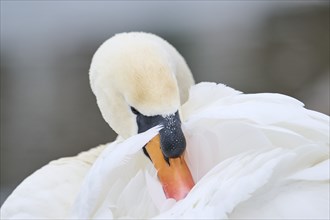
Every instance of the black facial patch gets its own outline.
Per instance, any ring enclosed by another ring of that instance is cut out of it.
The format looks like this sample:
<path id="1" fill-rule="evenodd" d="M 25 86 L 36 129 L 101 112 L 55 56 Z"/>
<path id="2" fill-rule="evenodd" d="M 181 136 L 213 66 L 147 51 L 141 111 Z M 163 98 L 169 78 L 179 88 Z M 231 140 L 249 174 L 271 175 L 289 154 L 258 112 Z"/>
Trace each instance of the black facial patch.
<path id="1" fill-rule="evenodd" d="M 181 121 L 178 112 L 174 114 L 166 116 L 157 115 L 155 116 L 145 116 L 132 107 L 132 111 L 136 116 L 136 120 L 138 127 L 138 133 L 144 132 L 157 125 L 163 125 L 163 129 L 159 131 L 160 136 L 161 148 L 164 157 L 168 162 L 168 158 L 174 158 L 178 157 L 182 155 L 185 149 L 186 145 L 186 141 L 181 128 Z M 144 153 L 150 158 L 147 152 L 144 146 Z"/>
<path id="2" fill-rule="evenodd" d="M 186 141 L 183 133 L 181 127 L 181 120 L 180 120 L 178 112 L 177 111 L 174 115 L 170 115 L 163 118 L 163 120 L 162 124 L 164 127 L 163 129 L 159 131 L 160 135 L 160 139 L 161 143 L 162 151 L 165 157 L 170 158 L 174 158 L 178 157 L 182 155 L 185 149 L 186 145 Z"/>

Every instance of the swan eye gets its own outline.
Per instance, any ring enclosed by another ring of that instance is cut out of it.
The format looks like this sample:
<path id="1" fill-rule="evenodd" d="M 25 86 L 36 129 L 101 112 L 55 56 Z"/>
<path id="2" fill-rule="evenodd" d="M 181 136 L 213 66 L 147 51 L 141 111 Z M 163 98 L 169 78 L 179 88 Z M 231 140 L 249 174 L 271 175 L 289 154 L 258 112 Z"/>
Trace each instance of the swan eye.
<path id="1" fill-rule="evenodd" d="M 130 107 L 132 112 L 134 113 L 132 114 L 138 115 L 142 114 L 133 107 Z"/>

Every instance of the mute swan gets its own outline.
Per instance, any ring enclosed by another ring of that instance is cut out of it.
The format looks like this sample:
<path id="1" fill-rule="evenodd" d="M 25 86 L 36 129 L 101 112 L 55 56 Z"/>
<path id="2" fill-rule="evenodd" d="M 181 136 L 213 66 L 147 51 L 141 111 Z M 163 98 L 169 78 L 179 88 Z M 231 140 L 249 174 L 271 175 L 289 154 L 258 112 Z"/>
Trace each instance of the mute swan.
<path id="1" fill-rule="evenodd" d="M 181 55 L 168 43 L 155 35 L 143 33 L 123 33 L 110 38 L 98 49 L 93 58 L 90 71 L 90 82 L 99 107 L 104 118 L 119 135 L 116 141 L 92 149 L 77 156 L 56 160 L 43 167 L 24 180 L 7 199 L 1 208 L 1 219 L 62 219 L 66 218 L 89 219 L 133 218 L 153 218 L 157 219 L 172 218 L 263 219 L 329 219 L 329 117 L 323 114 L 305 109 L 302 103 L 293 98 L 278 94 L 244 94 L 221 84 L 209 83 L 195 84 L 189 69 Z M 151 161 L 158 167 L 169 164 L 183 164 L 184 171 L 171 176 L 165 182 L 174 179 L 179 188 L 166 189 L 168 183 L 160 184 L 161 174 L 157 173 Z M 155 152 L 147 148 L 157 145 L 159 150 Z M 162 161 L 160 165 L 155 163 L 155 156 Z"/>

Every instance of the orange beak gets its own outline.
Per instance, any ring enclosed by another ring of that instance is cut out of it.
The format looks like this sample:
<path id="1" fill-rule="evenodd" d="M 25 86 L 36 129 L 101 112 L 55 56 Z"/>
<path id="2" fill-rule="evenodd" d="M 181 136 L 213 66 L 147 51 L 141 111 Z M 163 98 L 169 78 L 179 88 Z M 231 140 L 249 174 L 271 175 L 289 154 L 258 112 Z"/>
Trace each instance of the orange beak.
<path id="1" fill-rule="evenodd" d="M 169 158 L 169 165 L 166 161 L 161 150 L 160 136 L 159 134 L 153 138 L 145 147 L 155 167 L 158 172 L 158 177 L 162 185 L 166 198 L 172 198 L 178 201 L 186 197 L 186 196 L 195 184 L 194 183 L 192 176 L 188 167 L 184 159 L 183 155 L 177 158 Z"/>

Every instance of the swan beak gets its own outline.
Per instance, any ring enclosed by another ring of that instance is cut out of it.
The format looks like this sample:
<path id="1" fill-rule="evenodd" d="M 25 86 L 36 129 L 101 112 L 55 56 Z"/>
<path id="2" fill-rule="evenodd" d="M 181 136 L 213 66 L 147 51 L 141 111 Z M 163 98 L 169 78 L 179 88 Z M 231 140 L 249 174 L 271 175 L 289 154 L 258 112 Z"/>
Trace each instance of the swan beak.
<path id="1" fill-rule="evenodd" d="M 181 128 L 181 122 L 178 111 L 173 114 L 164 116 L 160 115 L 150 116 L 145 116 L 133 107 L 131 107 L 133 113 L 135 114 L 138 127 L 138 134 L 158 125 L 162 125 L 163 127 L 159 132 L 159 134 L 149 141 L 143 148 L 144 153 L 150 158 L 157 171 L 158 177 L 162 185 L 166 198 L 172 198 L 178 201 L 186 197 L 186 196 L 193 187 L 194 183 L 192 176 L 183 156 L 186 146 L 186 141 Z"/>
<path id="2" fill-rule="evenodd" d="M 193 187 L 194 183 L 192 176 L 188 167 L 184 159 L 183 155 L 175 158 L 169 158 L 167 163 L 165 159 L 161 149 L 161 141 L 159 134 L 153 138 L 145 147 L 146 151 L 148 152 L 149 156 L 158 172 L 158 177 L 161 183 L 166 197 L 168 198 L 172 198 L 178 201 L 186 197 L 186 196 Z"/>

